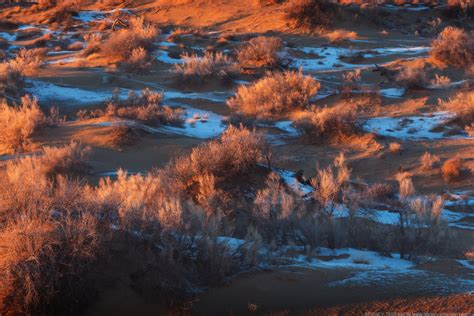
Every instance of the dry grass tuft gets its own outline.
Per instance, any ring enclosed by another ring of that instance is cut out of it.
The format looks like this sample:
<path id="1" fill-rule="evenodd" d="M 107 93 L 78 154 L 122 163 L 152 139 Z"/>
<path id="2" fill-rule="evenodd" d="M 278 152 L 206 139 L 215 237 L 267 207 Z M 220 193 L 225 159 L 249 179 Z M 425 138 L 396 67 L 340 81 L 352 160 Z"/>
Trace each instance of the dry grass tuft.
<path id="1" fill-rule="evenodd" d="M 403 67 L 397 74 L 395 77 L 395 82 L 400 85 L 408 89 L 418 89 L 423 88 L 427 86 L 427 79 L 425 71 L 423 68 L 419 68 Z"/>
<path id="2" fill-rule="evenodd" d="M 118 95 L 114 96 L 105 109 L 85 110 L 80 110 L 77 114 L 78 118 L 82 119 L 99 118 L 106 118 L 115 117 L 136 120 L 157 125 L 161 125 L 165 124 L 172 125 L 182 125 L 184 121 L 182 120 L 183 111 L 180 109 L 170 107 L 162 105 L 163 97 L 161 93 L 154 92 L 148 89 L 144 89 L 140 95 L 135 94 L 133 91 L 129 93 L 128 97 L 125 101 L 120 101 Z"/>
<path id="3" fill-rule="evenodd" d="M 474 41 L 470 35 L 465 31 L 459 28 L 453 27 L 446 27 L 432 43 L 431 55 L 438 60 L 447 64 L 460 68 L 468 68 L 474 61 Z"/>
<path id="4" fill-rule="evenodd" d="M 332 25 L 336 11 L 336 6 L 331 2 L 323 0 L 291 0 L 289 8 L 287 12 L 287 18 L 293 27 L 300 28 L 307 31 L 311 31 L 317 29 L 327 29 Z"/>
<path id="5" fill-rule="evenodd" d="M 238 49 L 236 54 L 240 67 L 247 69 L 253 69 L 262 68 L 273 69 L 279 67 L 286 67 L 287 62 L 283 61 L 280 52 L 283 45 L 281 39 L 274 37 L 258 36 L 260 37 L 253 38 Z"/>
<path id="6" fill-rule="evenodd" d="M 149 71 L 151 67 L 151 60 L 146 50 L 142 47 L 138 47 L 133 49 L 131 54 L 125 64 L 125 69 L 127 72 L 140 73 L 145 73 Z"/>
<path id="7" fill-rule="evenodd" d="M 11 107 L 6 104 L 0 104 L 0 129 L 3 131 L 0 134 L 0 153 L 15 153 L 28 150 L 31 144 L 31 138 L 33 134 L 46 124 L 46 117 L 40 109 L 36 99 L 24 96 L 21 101 L 21 105 Z"/>
<path id="8" fill-rule="evenodd" d="M 389 144 L 389 148 L 388 148 L 391 153 L 396 154 L 400 154 L 402 149 L 402 145 L 399 143 L 393 142 Z"/>
<path id="9" fill-rule="evenodd" d="M 154 26 L 145 21 L 143 17 L 134 17 L 130 19 L 128 28 L 121 29 L 112 33 L 106 41 L 102 44 L 101 51 L 106 55 L 112 58 L 116 58 L 118 57 L 123 61 L 129 60 L 134 50 L 140 47 L 147 50 L 153 46 L 154 41 L 159 34 L 159 30 Z"/>
<path id="10" fill-rule="evenodd" d="M 269 119 L 280 116 L 285 116 L 296 110 L 303 110 L 309 108 L 311 98 L 315 96 L 320 88 L 320 83 L 311 77 L 303 75 L 302 71 L 297 72 L 289 71 L 280 73 L 269 73 L 263 78 L 251 85 L 247 86 L 242 85 L 238 89 L 236 95 L 227 101 L 228 106 L 234 111 L 240 114 L 260 119 Z"/>
<path id="11" fill-rule="evenodd" d="M 463 160 L 459 157 L 454 157 L 456 158 L 447 159 L 442 166 L 441 171 L 443 178 L 448 182 L 452 182 L 457 181 L 460 177 L 463 166 Z"/>
<path id="12" fill-rule="evenodd" d="M 421 169 L 424 171 L 430 171 L 440 163 L 440 158 L 427 152 L 425 152 L 420 158 Z"/>
<path id="13" fill-rule="evenodd" d="M 466 91 L 464 92 L 459 92 L 452 98 L 446 101 L 439 101 L 439 105 L 442 109 L 446 110 L 455 114 L 454 120 L 461 124 L 463 126 L 470 126 L 474 121 L 474 91 Z"/>
<path id="14" fill-rule="evenodd" d="M 190 55 L 186 54 L 181 56 L 183 62 L 181 65 L 176 63 L 174 71 L 182 76 L 184 79 L 189 80 L 189 79 L 197 81 L 205 79 L 215 78 L 226 79 L 240 72 L 240 69 L 234 61 L 226 55 L 220 52 L 214 53 L 206 52 L 205 56 Z"/>
<path id="15" fill-rule="evenodd" d="M 326 107 L 320 108 L 316 106 L 312 106 L 310 109 L 299 112 L 295 121 L 295 126 L 300 129 L 306 134 L 310 135 L 312 139 L 320 140 L 340 139 L 355 134 L 358 130 L 356 126 L 356 109 L 350 102 L 340 102 L 331 107 Z"/>

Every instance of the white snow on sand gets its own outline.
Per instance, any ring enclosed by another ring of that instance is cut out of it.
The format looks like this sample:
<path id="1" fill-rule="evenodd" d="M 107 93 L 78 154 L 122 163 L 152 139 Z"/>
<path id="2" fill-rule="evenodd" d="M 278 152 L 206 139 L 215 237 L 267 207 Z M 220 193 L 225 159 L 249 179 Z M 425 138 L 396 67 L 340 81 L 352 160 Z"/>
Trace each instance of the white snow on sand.
<path id="1" fill-rule="evenodd" d="M 450 120 L 453 116 L 453 114 L 448 112 L 437 112 L 432 114 L 406 117 L 378 117 L 369 119 L 362 127 L 365 131 L 376 133 L 383 136 L 387 136 L 407 140 L 436 139 L 448 138 L 443 133 L 431 131 L 438 126 Z"/>
<path id="2" fill-rule="evenodd" d="M 11 42 L 15 41 L 17 36 L 15 35 L 17 34 L 10 34 L 6 32 L 0 32 L 0 38 L 2 38 L 9 42 Z"/>
<path id="3" fill-rule="evenodd" d="M 75 103 L 86 104 L 105 102 L 113 96 L 113 91 L 105 91 L 97 90 L 91 91 L 68 86 L 61 86 L 45 82 L 34 80 L 27 80 L 27 82 L 30 86 L 26 88 L 28 92 L 35 96 L 41 101 L 45 100 L 58 101 L 67 101 Z M 128 95 L 128 90 L 120 89 L 120 98 L 125 99 Z"/>
<path id="4" fill-rule="evenodd" d="M 279 174 L 281 178 L 290 188 L 294 188 L 295 189 L 303 195 L 306 195 L 313 192 L 314 190 L 311 186 L 301 183 L 295 178 L 295 173 L 291 171 L 283 169 L 277 168 L 272 168 L 272 172 L 273 171 Z"/>
<path id="5" fill-rule="evenodd" d="M 385 88 L 387 89 L 382 89 L 379 91 L 380 95 L 381 95 L 388 98 L 400 98 L 404 96 L 406 92 L 406 89 L 402 88 Z"/>
<path id="6" fill-rule="evenodd" d="M 173 58 L 169 56 L 169 52 L 164 50 L 158 50 L 157 52 L 156 59 L 161 62 L 168 64 L 180 64 L 184 62 L 182 61 L 184 60 L 180 59 Z"/>

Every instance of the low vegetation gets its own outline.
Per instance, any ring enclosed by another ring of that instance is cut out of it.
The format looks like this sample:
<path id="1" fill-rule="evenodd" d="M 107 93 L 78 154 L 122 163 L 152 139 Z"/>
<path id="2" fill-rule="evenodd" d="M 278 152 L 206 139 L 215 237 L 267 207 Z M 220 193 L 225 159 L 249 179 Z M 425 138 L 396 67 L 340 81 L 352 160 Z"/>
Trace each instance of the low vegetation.
<path id="1" fill-rule="evenodd" d="M 321 85 L 316 80 L 309 76 L 305 76 L 302 72 L 287 71 L 279 73 L 269 73 L 263 78 L 253 84 L 248 86 L 242 85 L 238 88 L 236 95 L 227 101 L 228 106 L 237 113 L 242 115 L 259 119 L 268 119 L 287 116 L 292 112 L 309 108 L 311 99 L 315 97 Z"/>
<path id="2" fill-rule="evenodd" d="M 321 107 L 313 106 L 306 110 L 297 113 L 295 122 L 295 126 L 300 129 L 306 134 L 310 136 L 312 140 L 320 140 L 341 139 L 355 134 L 358 130 L 356 123 L 356 108 L 349 102 L 340 102 L 331 107 Z"/>
<path id="3" fill-rule="evenodd" d="M 183 63 L 181 64 L 176 64 L 174 70 L 177 74 L 181 75 L 183 79 L 196 81 L 214 78 L 227 79 L 240 72 L 239 66 L 229 57 L 223 53 L 219 52 L 215 53 L 208 52 L 203 56 L 185 54 L 181 56 Z"/>
<path id="4" fill-rule="evenodd" d="M 446 27 L 432 43 L 431 46 L 431 55 L 438 60 L 447 64 L 452 65 L 455 67 L 467 69 L 474 61 L 474 41 L 468 33 L 462 29 L 454 27 Z"/>
<path id="5" fill-rule="evenodd" d="M 443 109 L 455 114 L 455 117 L 453 118 L 454 122 L 458 123 L 462 127 L 469 127 L 474 121 L 474 91 L 461 91 L 456 94 L 451 98 L 446 101 L 439 101 L 439 106 Z"/>
<path id="6" fill-rule="evenodd" d="M 135 55 L 136 53 L 136 49 L 140 48 L 147 50 L 152 48 L 155 40 L 160 32 L 156 27 L 147 22 L 141 17 L 134 17 L 130 19 L 128 28 L 124 28 L 111 33 L 109 37 L 102 44 L 100 48 L 103 53 L 111 58 L 115 58 L 119 57 L 121 61 L 129 61 L 135 49 Z M 88 50 L 92 49 L 93 45 Z"/>
<path id="7" fill-rule="evenodd" d="M 269 69 L 280 68 L 284 68 L 288 65 L 289 61 L 284 59 L 281 52 L 283 45 L 281 39 L 274 37 L 258 36 L 260 37 L 253 38 L 244 44 L 236 52 L 238 64 L 244 69 L 253 69 L 264 68 Z"/>
<path id="8" fill-rule="evenodd" d="M 425 152 L 420 158 L 421 169 L 424 171 L 430 171 L 440 163 L 440 158 L 427 152 Z"/>
<path id="9" fill-rule="evenodd" d="M 291 0 L 287 13 L 287 19 L 294 27 L 308 31 L 312 31 L 318 29 L 326 29 L 330 27 L 334 20 L 337 9 L 335 4 L 325 0 Z"/>
<path id="10" fill-rule="evenodd" d="M 15 153 L 27 150 L 29 149 L 32 143 L 32 135 L 47 123 L 46 117 L 38 106 L 37 100 L 28 96 L 24 96 L 21 100 L 21 104 L 17 106 L 10 106 L 5 103 L 0 104 L 0 129 L 3 131 L 0 134 L 0 153 Z"/>
<path id="11" fill-rule="evenodd" d="M 460 157 L 457 157 L 446 160 L 443 164 L 441 170 L 442 175 L 445 180 L 445 181 L 450 182 L 456 181 L 460 178 L 463 167 L 463 161 Z"/>
<path id="12" fill-rule="evenodd" d="M 161 93 L 154 92 L 148 89 L 144 89 L 140 95 L 130 92 L 126 100 L 120 100 L 120 96 L 116 94 L 104 109 L 85 110 L 81 110 L 76 114 L 80 119 L 101 118 L 108 118 L 115 117 L 136 120 L 155 125 L 182 125 L 184 121 L 182 120 L 183 111 L 177 108 L 173 108 L 162 105 L 163 97 Z"/>

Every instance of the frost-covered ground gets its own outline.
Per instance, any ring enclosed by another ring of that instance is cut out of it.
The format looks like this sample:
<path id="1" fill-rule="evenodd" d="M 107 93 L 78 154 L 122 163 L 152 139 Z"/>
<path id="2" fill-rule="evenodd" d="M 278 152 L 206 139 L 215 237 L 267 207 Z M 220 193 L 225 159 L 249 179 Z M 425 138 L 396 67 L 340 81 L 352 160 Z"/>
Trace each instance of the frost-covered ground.
<path id="1" fill-rule="evenodd" d="M 364 130 L 384 136 L 392 137 L 407 140 L 431 140 L 447 138 L 449 137 L 454 138 L 471 138 L 466 135 L 452 135 L 450 136 L 443 132 L 436 131 L 435 128 L 440 127 L 454 117 L 454 114 L 445 111 L 422 115 L 399 117 L 377 117 L 367 120 L 362 127 Z"/>

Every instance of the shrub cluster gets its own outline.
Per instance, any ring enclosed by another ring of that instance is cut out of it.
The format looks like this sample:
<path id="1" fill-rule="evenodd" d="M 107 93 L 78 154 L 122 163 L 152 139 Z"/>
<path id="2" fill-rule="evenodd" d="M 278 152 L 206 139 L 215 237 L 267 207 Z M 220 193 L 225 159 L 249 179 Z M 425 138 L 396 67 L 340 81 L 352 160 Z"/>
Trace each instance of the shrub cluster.
<path id="1" fill-rule="evenodd" d="M 181 109 L 177 109 L 162 105 L 163 97 L 161 93 L 154 92 L 148 89 L 142 91 L 141 95 L 137 95 L 135 92 L 131 91 L 126 100 L 121 101 L 118 94 L 114 96 L 105 109 L 81 110 L 76 115 L 81 119 L 116 117 L 142 121 L 142 122 L 151 123 L 155 125 L 180 125 L 184 122 L 182 118 L 183 112 Z"/>
<path id="2" fill-rule="evenodd" d="M 474 41 L 470 35 L 465 31 L 459 28 L 453 27 L 446 27 L 432 43 L 431 46 L 431 55 L 438 60 L 445 63 L 459 68 L 463 68 L 467 69 L 474 61 Z"/>
<path id="3" fill-rule="evenodd" d="M 208 79 L 218 77 L 216 78 L 226 79 L 240 72 L 239 66 L 228 56 L 220 52 L 214 53 L 206 52 L 204 56 L 192 55 L 185 54 L 181 56 L 183 63 L 181 64 L 176 64 L 174 71 L 182 76 L 184 79 L 189 80 L 189 79 L 198 81 L 199 80 Z"/>
<path id="4" fill-rule="evenodd" d="M 283 60 L 281 53 L 282 43 L 281 39 L 274 37 L 258 36 L 250 40 L 237 50 L 236 54 L 240 67 L 247 69 L 255 69 L 262 68 L 273 69 L 279 67 L 285 67 L 288 62 Z"/>
<path id="5" fill-rule="evenodd" d="M 289 71 L 278 73 L 269 73 L 263 78 L 251 85 L 247 86 L 243 85 L 238 88 L 236 95 L 227 101 L 228 106 L 234 111 L 240 114 L 251 117 L 261 119 L 269 119 L 277 117 L 285 116 L 296 110 L 301 110 L 309 108 L 311 99 L 316 95 L 321 85 L 312 77 L 303 75 L 302 71 L 297 72 Z"/>
<path id="6" fill-rule="evenodd" d="M 336 9 L 336 5 L 326 0 L 290 0 L 290 6 L 287 13 L 287 18 L 294 27 L 306 30 L 314 30 L 320 28 L 325 29 L 331 26 L 335 17 Z"/>

